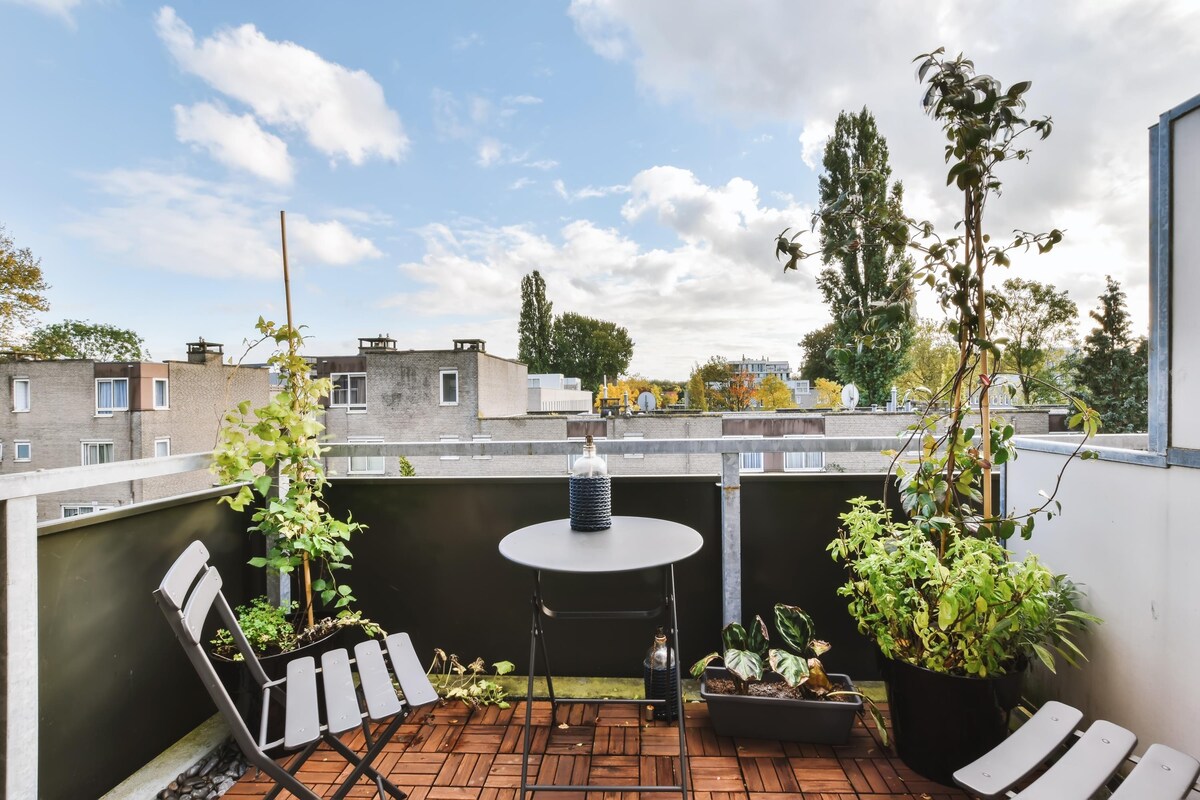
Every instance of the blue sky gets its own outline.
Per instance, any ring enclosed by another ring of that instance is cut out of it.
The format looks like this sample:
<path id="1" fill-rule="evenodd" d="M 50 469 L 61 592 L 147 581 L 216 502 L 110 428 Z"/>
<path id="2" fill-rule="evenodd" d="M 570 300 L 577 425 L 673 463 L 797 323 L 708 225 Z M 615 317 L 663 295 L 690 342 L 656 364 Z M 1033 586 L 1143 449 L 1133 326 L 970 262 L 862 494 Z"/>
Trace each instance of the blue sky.
<path id="1" fill-rule="evenodd" d="M 806 8 L 781 0 L 751 3 L 612 0 L 508 3 L 176 3 L 169 6 L 112 0 L 0 0 L 0 86 L 7 114 L 0 131 L 0 219 L 16 242 L 38 254 L 51 287 L 49 321 L 77 317 L 131 327 L 144 336 L 155 359 L 178 357 L 196 335 L 223 342 L 235 353 L 258 315 L 283 316 L 277 212 L 287 209 L 296 319 L 309 327 L 313 352 L 351 352 L 357 337 L 388 332 L 405 348 L 446 348 L 454 337 L 486 338 L 492 353 L 515 357 L 520 276 L 540 268 L 556 311 L 575 311 L 624 324 L 637 343 L 631 370 L 653 377 L 685 377 L 691 365 L 712 355 L 799 359 L 798 339 L 828 319 L 808 269 L 784 277 L 772 255 L 773 235 L 785 227 L 805 224 L 815 196 L 820 147 L 839 109 L 869 106 L 878 116 L 913 215 L 944 221 L 956 202 L 943 188 L 939 133 L 920 112 L 910 58 L 939 45 L 966 52 L 1006 83 L 1032 78 L 1031 113 L 1055 116 L 1056 133 L 1016 172 L 992 217 L 997 229 L 1066 227 L 1068 242 L 1049 257 L 1019 260 L 1013 271 L 1067 288 L 1086 314 L 1109 272 L 1125 283 L 1137 324 L 1146 323 L 1146 127 L 1168 108 L 1200 92 L 1200 17 L 1186 3 L 1039 4 L 853 2 Z"/>

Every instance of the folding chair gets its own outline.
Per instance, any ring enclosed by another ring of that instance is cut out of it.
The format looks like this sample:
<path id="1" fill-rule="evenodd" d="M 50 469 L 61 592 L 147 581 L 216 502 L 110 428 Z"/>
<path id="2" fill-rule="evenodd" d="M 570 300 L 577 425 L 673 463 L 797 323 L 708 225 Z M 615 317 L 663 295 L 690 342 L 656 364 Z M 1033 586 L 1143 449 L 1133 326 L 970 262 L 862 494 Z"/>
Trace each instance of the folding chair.
<path id="1" fill-rule="evenodd" d="M 1140 759 L 1130 755 L 1138 739 L 1132 732 L 1105 720 L 1096 721 L 1084 732 L 1075 732 L 1074 727 L 1082 718 L 1082 712 L 1064 704 L 1053 701 L 1047 703 L 1027 722 L 1004 741 L 975 761 L 954 773 L 955 783 L 981 797 L 988 798 L 1009 797 L 1018 800 L 1087 800 L 1110 781 L 1127 758 L 1137 764 L 1111 796 L 1113 800 L 1180 800 L 1192 790 L 1200 768 L 1196 759 L 1160 744 L 1153 744 Z M 1008 790 L 1050 758 L 1073 733 L 1079 738 L 1060 759 L 1018 794 Z"/>
<path id="2" fill-rule="evenodd" d="M 301 800 L 322 800 L 294 775 L 323 740 L 355 767 L 333 796 L 334 800 L 342 799 L 364 774 L 374 781 L 381 800 L 385 793 L 398 800 L 407 795 L 370 766 L 412 709 L 437 701 L 437 695 L 423 671 L 407 634 L 399 633 L 386 637 L 386 651 L 374 639 L 355 645 L 353 659 L 345 648 L 324 652 L 318 666 L 312 657 L 298 657 L 287 664 L 285 679 L 269 681 L 221 590 L 222 582 L 217 570 L 207 564 L 209 554 L 201 542 L 195 541 L 176 560 L 153 595 L 217 707 L 225 717 L 238 744 L 249 761 L 277 782 L 263 800 L 272 800 L 284 788 Z M 201 642 L 201 632 L 214 605 L 262 692 L 262 718 L 258 738 L 253 737 L 229 696 Z M 358 726 L 362 728 L 367 749 L 361 755 L 341 742 L 337 736 Z M 284 713 L 284 738 L 266 741 L 272 703 Z M 302 751 L 288 769 L 284 769 L 263 751 L 282 745 L 285 749 Z M 375 738 L 371 734 L 368 722 L 391 719 L 384 731 Z M 351 666 L 356 664 L 366 711 L 362 711 Z M 404 695 L 401 699 L 393 685 L 393 673 Z M 322 690 L 318 692 L 318 673 Z"/>

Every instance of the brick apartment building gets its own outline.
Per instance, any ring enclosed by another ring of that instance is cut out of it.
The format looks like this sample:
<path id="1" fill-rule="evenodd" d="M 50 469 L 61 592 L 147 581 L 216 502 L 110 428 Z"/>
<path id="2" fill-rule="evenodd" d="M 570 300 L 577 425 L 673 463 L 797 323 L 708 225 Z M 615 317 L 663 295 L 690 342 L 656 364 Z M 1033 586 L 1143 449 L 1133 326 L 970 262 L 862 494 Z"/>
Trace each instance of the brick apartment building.
<path id="1" fill-rule="evenodd" d="M 245 398 L 257 406 L 268 402 L 268 370 L 224 365 L 221 345 L 202 341 L 188 344 L 188 360 L 161 362 L 97 362 L 89 360 L 34 361 L 12 354 L 0 357 L 0 474 L 6 474 L 212 450 L 224 411 Z M 39 520 L 54 519 L 202 489 L 212 484 L 212 477 L 201 472 L 142 481 L 134 481 L 39 497 Z"/>

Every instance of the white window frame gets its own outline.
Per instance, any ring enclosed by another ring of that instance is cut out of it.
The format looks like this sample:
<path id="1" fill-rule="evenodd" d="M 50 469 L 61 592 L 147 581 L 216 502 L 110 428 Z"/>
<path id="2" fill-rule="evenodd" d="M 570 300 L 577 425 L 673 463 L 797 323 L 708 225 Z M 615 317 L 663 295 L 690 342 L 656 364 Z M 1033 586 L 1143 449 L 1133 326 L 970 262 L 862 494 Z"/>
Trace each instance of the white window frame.
<path id="1" fill-rule="evenodd" d="M 110 416 L 117 411 L 128 411 L 129 407 L 129 378 L 97 378 L 95 381 L 95 412 L 96 416 Z M 114 406 L 107 408 L 101 408 L 99 404 L 100 386 L 105 383 L 110 384 L 110 393 L 115 399 L 116 391 L 116 383 L 125 383 L 125 406 Z"/>
<path id="2" fill-rule="evenodd" d="M 348 464 L 347 475 L 384 475 L 386 471 L 385 456 L 355 456 L 348 456 Z M 365 443 L 376 444 L 385 442 L 383 437 L 357 436 L 348 438 L 348 443 Z M 358 466 L 354 465 L 357 460 Z"/>
<path id="3" fill-rule="evenodd" d="M 441 406 L 457 406 L 459 403 L 460 390 L 458 369 L 443 368 L 439 370 L 439 398 Z M 445 383 L 445 376 L 449 374 L 453 374 L 455 383 L 453 400 L 446 400 Z"/>
<path id="4" fill-rule="evenodd" d="M 31 405 L 31 381 L 27 378 L 14 378 L 12 382 L 12 400 L 13 406 L 12 411 L 15 413 L 29 413 Z M 24 384 L 25 388 L 24 394 L 25 408 L 19 408 L 17 404 L 18 393 L 17 388 L 17 384 Z"/>
<path id="5" fill-rule="evenodd" d="M 152 382 L 152 398 L 154 410 L 169 410 L 170 404 L 169 379 L 165 378 L 154 378 Z M 163 389 L 163 398 L 164 402 L 160 405 L 158 402 L 158 387 L 161 382 Z"/>
<path id="6" fill-rule="evenodd" d="M 799 379 L 795 382 L 797 383 L 796 393 L 799 395 L 804 395 L 806 396 L 812 393 L 811 381 L 807 379 Z"/>
<path id="7" fill-rule="evenodd" d="M 113 440 L 81 440 L 81 466 L 88 466 L 93 464 L 112 463 L 116 461 L 115 454 L 115 446 Z M 105 445 L 112 448 L 112 458 L 108 461 L 103 461 L 89 462 L 88 455 L 89 448 L 96 447 L 98 456 L 100 447 Z"/>
<path id="8" fill-rule="evenodd" d="M 32 453 L 31 442 L 28 440 L 15 440 L 13 450 L 14 462 L 21 463 L 27 463 L 32 461 Z M 27 449 L 25 457 L 21 457 L 21 447 L 23 446 Z"/>
<path id="9" fill-rule="evenodd" d="M 156 437 L 154 441 L 154 458 L 170 457 L 171 453 L 171 441 L 170 437 Z M 159 452 L 159 444 L 166 444 L 166 452 L 161 454 Z"/>
<path id="10" fill-rule="evenodd" d="M 336 385 L 331 389 L 330 398 L 330 408 L 346 408 L 348 413 L 365 413 L 367 409 L 367 400 L 366 396 L 367 390 L 367 376 L 365 372 L 341 372 L 330 374 L 330 379 L 335 385 L 338 378 L 347 378 L 347 384 L 344 390 L 345 396 L 343 402 L 336 402 L 338 389 Z M 357 399 L 362 402 L 350 402 L 351 389 L 349 380 L 355 378 L 362 378 L 362 396 Z"/>
<path id="11" fill-rule="evenodd" d="M 0 461 L 4 460 L 3 459 L 4 444 L 1 440 L 0 443 Z"/>
<path id="12" fill-rule="evenodd" d="M 459 435 L 439 435 L 438 440 L 442 443 L 456 443 L 460 441 Z M 441 455 L 439 460 L 448 461 L 459 460 L 461 456 L 455 455 Z"/>
<path id="13" fill-rule="evenodd" d="M 91 503 L 78 503 L 62 504 L 60 507 L 61 518 L 71 518 L 90 513 L 112 509 L 113 504 Z M 74 514 L 67 514 L 67 509 L 76 509 Z"/>
<path id="14" fill-rule="evenodd" d="M 472 434 L 472 442 L 491 442 L 493 437 L 489 434 Z M 474 454 L 472 457 L 473 460 L 491 460 L 493 456 L 489 455 Z"/>
<path id="15" fill-rule="evenodd" d="M 645 438 L 642 432 L 636 433 L 625 433 L 622 438 L 625 440 L 642 440 Z M 644 459 L 644 453 L 627 453 L 623 454 L 623 459 Z"/>
<path id="16" fill-rule="evenodd" d="M 569 453 L 567 456 L 567 469 L 568 473 L 572 473 L 575 462 L 584 455 L 581 447 L 578 453 Z M 587 437 L 568 437 L 566 441 L 571 442 L 585 443 Z M 598 454 L 598 457 L 604 461 L 607 466 L 608 458 L 607 454 Z M 605 441 L 608 437 L 593 437 L 593 442 Z"/>
<path id="17" fill-rule="evenodd" d="M 807 453 L 803 452 L 784 452 L 784 472 L 819 472 L 825 470 L 825 452 L 819 452 Z M 820 435 L 804 434 L 788 434 L 783 437 L 789 439 L 819 439 L 824 437 Z M 802 457 L 803 466 L 797 466 L 789 462 L 795 457 Z M 813 461 L 820 462 L 814 465 Z"/>
<path id="18" fill-rule="evenodd" d="M 763 452 L 739 452 L 739 473 L 760 473 L 764 472 L 765 461 Z M 724 436 L 721 438 L 732 439 L 762 439 L 763 435 L 738 435 L 734 436 Z"/>

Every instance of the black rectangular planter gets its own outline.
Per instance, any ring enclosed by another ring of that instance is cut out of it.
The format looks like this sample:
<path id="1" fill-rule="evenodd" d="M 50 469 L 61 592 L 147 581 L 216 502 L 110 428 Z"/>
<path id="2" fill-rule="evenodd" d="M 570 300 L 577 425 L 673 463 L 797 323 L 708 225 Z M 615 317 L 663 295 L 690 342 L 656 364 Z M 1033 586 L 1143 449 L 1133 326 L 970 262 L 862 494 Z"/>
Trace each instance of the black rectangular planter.
<path id="1" fill-rule="evenodd" d="M 856 715 L 862 710 L 863 702 L 860 696 L 845 702 L 834 700 L 804 700 L 710 693 L 707 687 L 708 678 L 728 678 L 728 671 L 719 667 L 707 667 L 702 679 L 700 694 L 707 704 L 712 725 L 719 735 L 734 737 L 772 739 L 821 744 L 844 744 L 849 737 Z M 847 675 L 829 674 L 831 680 L 842 683 L 852 692 L 854 688 Z"/>

